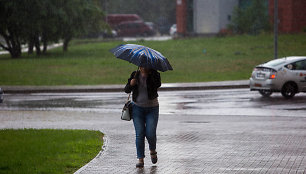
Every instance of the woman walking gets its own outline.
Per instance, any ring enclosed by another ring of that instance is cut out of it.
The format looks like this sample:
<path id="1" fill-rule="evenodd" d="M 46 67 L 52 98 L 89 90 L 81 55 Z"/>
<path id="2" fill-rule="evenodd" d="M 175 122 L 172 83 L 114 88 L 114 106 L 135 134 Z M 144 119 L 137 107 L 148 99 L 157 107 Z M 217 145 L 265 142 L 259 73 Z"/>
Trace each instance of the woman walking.
<path id="1" fill-rule="evenodd" d="M 136 146 L 138 162 L 135 167 L 144 167 L 145 149 L 145 136 L 149 144 L 149 148 L 150 152 L 151 160 L 153 164 L 157 163 L 156 140 L 156 130 L 158 121 L 159 113 L 159 108 L 158 95 L 157 91 L 161 84 L 160 74 L 156 70 L 140 67 L 140 71 L 134 71 L 131 75 L 125 87 L 125 92 L 128 93 L 132 92 L 133 106 L 132 110 L 133 120 L 134 125 L 136 134 Z"/>

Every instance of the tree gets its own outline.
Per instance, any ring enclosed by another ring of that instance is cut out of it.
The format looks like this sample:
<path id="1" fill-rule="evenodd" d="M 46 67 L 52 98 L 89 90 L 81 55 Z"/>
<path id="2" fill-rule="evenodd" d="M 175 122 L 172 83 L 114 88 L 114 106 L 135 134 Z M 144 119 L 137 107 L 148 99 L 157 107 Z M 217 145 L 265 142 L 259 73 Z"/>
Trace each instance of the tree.
<path id="1" fill-rule="evenodd" d="M 59 8 L 60 2 L 62 1 L 52 0 L 45 0 L 41 2 L 43 3 L 41 11 L 42 11 L 40 19 L 40 28 L 41 32 L 40 33 L 41 37 L 41 41 L 43 45 L 43 53 L 46 53 L 47 49 L 48 43 L 52 43 L 57 42 L 61 39 L 60 23 L 63 13 Z"/>
<path id="2" fill-rule="evenodd" d="M 29 54 L 33 53 L 34 46 L 38 55 L 41 53 L 40 47 L 43 42 L 43 53 L 47 52 L 47 47 L 48 43 L 57 41 L 61 39 L 63 40 L 63 49 L 65 52 L 68 48 L 68 44 L 73 37 L 77 37 L 81 35 L 84 35 L 89 32 L 94 32 L 101 31 L 105 25 L 104 20 L 103 22 L 104 15 L 97 0 L 42 0 L 0 0 L 0 34 L 4 39 L 6 43 L 0 43 L 0 46 L 4 49 L 10 52 L 12 58 L 16 58 L 21 56 L 21 44 L 28 43 L 28 52 Z"/>
<path id="3" fill-rule="evenodd" d="M 269 31 L 270 29 L 270 25 L 269 20 L 268 11 L 266 3 L 266 0 L 253 0 L 251 4 L 249 6 L 245 7 L 236 7 L 233 13 L 233 18 L 232 22 L 228 27 L 233 30 L 233 32 L 241 34 L 245 33 L 252 34 L 257 34 L 261 32 L 262 31 Z"/>
<path id="4" fill-rule="evenodd" d="M 37 56 L 41 54 L 40 44 L 41 24 L 42 20 L 43 22 L 42 15 L 44 12 L 43 8 L 45 4 L 43 2 L 45 1 L 35 0 L 26 0 L 28 1 L 23 1 L 21 2 L 25 4 L 24 5 L 23 11 L 20 12 L 25 16 L 23 30 L 26 34 L 27 36 L 23 39 L 27 40 L 28 44 L 28 52 L 29 54 L 33 53 L 33 48 L 35 47 L 36 52 Z"/>
<path id="5" fill-rule="evenodd" d="M 58 7 L 62 12 L 61 18 L 59 24 L 60 22 L 59 30 L 63 39 L 63 50 L 67 52 L 69 41 L 74 37 L 85 35 L 90 32 L 96 32 L 101 31 L 104 25 L 104 15 L 102 11 L 99 7 L 97 1 L 89 0 L 64 0 L 62 5 Z"/>
<path id="6" fill-rule="evenodd" d="M 110 14 L 118 13 L 125 14 L 123 13 L 137 14 L 141 17 L 146 21 L 152 22 L 158 25 L 166 25 L 170 28 L 172 24 L 176 23 L 176 1 L 174 0 L 100 0 L 102 3 L 103 8 L 104 6 L 104 12 Z M 160 26 L 163 27 L 165 26 Z"/>
<path id="7" fill-rule="evenodd" d="M 26 35 L 23 29 L 24 27 L 24 21 L 25 19 L 21 12 L 19 12 L 23 10 L 23 3 L 20 3 L 16 1 L 0 0 L 0 34 L 3 38 L 5 41 L 5 43 L 0 43 L 0 45 L 3 49 L 8 51 L 11 55 L 12 58 L 17 58 L 21 56 L 21 44 L 23 41 L 24 36 Z"/>

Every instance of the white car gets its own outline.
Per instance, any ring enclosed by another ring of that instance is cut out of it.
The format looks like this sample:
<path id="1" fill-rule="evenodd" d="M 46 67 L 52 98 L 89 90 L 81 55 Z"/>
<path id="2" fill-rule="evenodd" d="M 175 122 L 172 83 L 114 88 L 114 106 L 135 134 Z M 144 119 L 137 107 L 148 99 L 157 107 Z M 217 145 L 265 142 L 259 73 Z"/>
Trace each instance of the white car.
<path id="1" fill-rule="evenodd" d="M 177 34 L 177 26 L 178 25 L 174 24 L 170 27 L 170 31 L 169 32 L 171 36 L 176 36 Z"/>
<path id="2" fill-rule="evenodd" d="M 253 71 L 250 80 L 250 91 L 259 91 L 260 94 L 266 97 L 271 95 L 274 92 L 280 92 L 286 98 L 290 98 L 294 97 L 296 93 L 302 92 L 306 92 L 306 57 L 286 57 L 284 58 L 276 59 L 260 65 L 256 66 Z"/>

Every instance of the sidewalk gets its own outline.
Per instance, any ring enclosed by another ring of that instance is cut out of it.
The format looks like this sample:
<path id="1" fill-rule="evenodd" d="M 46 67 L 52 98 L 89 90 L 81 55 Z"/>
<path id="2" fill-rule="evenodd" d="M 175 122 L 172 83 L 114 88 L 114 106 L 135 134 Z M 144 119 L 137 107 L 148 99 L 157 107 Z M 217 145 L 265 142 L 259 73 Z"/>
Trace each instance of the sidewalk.
<path id="1" fill-rule="evenodd" d="M 227 173 L 234 174 L 238 173 L 243 174 L 257 173 L 292 174 L 305 174 L 306 170 L 306 132 L 305 130 L 306 118 L 279 117 L 247 116 L 213 116 L 205 115 L 201 116 L 193 115 L 161 114 L 158 125 L 157 136 L 157 141 L 158 163 L 153 165 L 150 160 L 148 145 L 146 141 L 146 150 L 145 167 L 142 169 L 135 168 L 136 160 L 135 137 L 133 123 L 120 120 L 120 113 L 111 113 L 60 111 L 0 111 L 0 129 L 16 128 L 79 129 L 99 130 L 106 135 L 103 150 L 92 160 L 87 164 L 78 170 L 75 174 L 112 174 L 116 173 L 121 174 L 223 174 Z"/>
<path id="2" fill-rule="evenodd" d="M 78 86 L 1 86 L 5 94 L 6 93 L 57 93 L 88 92 L 116 92 L 123 91 L 125 85 L 80 85 Z M 159 90 L 162 91 L 166 91 L 187 90 L 200 90 L 217 89 L 221 89 L 244 88 L 249 88 L 249 80 L 240 80 L 238 81 L 231 81 L 209 82 L 186 83 L 164 83 Z"/>
<path id="3" fill-rule="evenodd" d="M 63 45 L 63 43 L 54 43 L 56 44 L 49 45 L 47 46 L 47 50 L 48 50 L 59 47 Z M 7 54 L 9 54 L 9 52 L 5 50 L 4 51 L 0 51 L 0 55 Z M 22 49 L 22 53 L 29 51 L 28 50 L 28 48 L 27 47 L 23 47 Z M 43 46 L 39 47 L 42 49 L 43 49 Z M 34 49 L 35 51 L 35 48 Z"/>
<path id="4" fill-rule="evenodd" d="M 78 94 L 69 94 L 67 99 L 64 94 L 12 95 L 7 96 L 6 102 L 0 110 L 0 129 L 20 129 L 24 128 L 47 129 L 78 129 L 99 130 L 105 134 L 103 147 L 99 154 L 84 166 L 79 169 L 75 174 L 98 174 L 102 173 L 135 174 L 235 174 L 265 173 L 286 174 L 306 174 L 306 126 L 305 94 L 291 100 L 283 99 L 280 94 L 274 96 L 270 98 L 263 98 L 257 94 L 252 93 L 247 89 L 236 90 L 210 91 L 197 91 L 163 92 L 158 99 L 161 103 L 157 134 L 158 164 L 151 164 L 147 140 L 145 155 L 145 166 L 142 170 L 135 168 L 136 160 L 135 135 L 133 122 L 120 120 L 122 105 L 126 100 L 126 95 L 122 93 L 106 93 L 82 95 Z M 210 87 L 219 82 L 209 82 Z"/>

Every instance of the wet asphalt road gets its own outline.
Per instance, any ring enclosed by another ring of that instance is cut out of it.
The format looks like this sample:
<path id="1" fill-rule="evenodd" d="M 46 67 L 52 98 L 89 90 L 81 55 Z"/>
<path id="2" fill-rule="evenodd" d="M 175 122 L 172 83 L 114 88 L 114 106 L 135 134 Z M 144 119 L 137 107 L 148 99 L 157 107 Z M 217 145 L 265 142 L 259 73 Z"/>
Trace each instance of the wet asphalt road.
<path id="1" fill-rule="evenodd" d="M 264 98 L 256 92 L 252 92 L 247 89 L 232 89 L 230 90 L 180 91 L 171 91 L 159 92 L 160 114 L 199 115 L 218 115 L 224 116 L 228 115 L 259 116 L 295 116 L 302 117 L 306 116 L 306 94 L 304 93 L 297 94 L 294 99 L 285 99 L 278 93 L 273 94 L 270 98 Z M 118 92 L 116 93 L 49 93 L 27 94 L 6 94 L 4 97 L 4 102 L 0 106 L 0 110 L 41 110 L 50 111 L 54 110 L 65 111 L 92 111 L 102 113 L 120 113 L 123 105 L 127 98 L 127 94 Z"/>
<path id="2" fill-rule="evenodd" d="M 142 173 L 159 174 L 187 173 L 269 173 L 284 174 L 291 173 L 306 174 L 306 94 L 299 94 L 291 100 L 286 100 L 278 93 L 269 98 L 263 98 L 256 92 L 251 92 L 247 89 L 233 89 L 228 90 L 182 91 L 160 92 L 160 116 L 157 133 L 157 149 L 159 161 L 156 165 L 152 165 L 149 158 L 145 159 L 145 169 L 135 169 L 136 155 L 134 140 L 135 136 L 132 122 L 120 121 L 120 115 L 123 104 L 128 96 L 123 93 L 76 93 L 6 94 L 4 103 L 0 104 L 0 129 L 11 128 L 44 128 L 67 129 L 80 129 L 99 130 L 105 134 L 105 138 L 103 151 L 89 163 L 80 169 L 77 173 Z M 148 148 L 145 152 L 148 156 Z"/>

